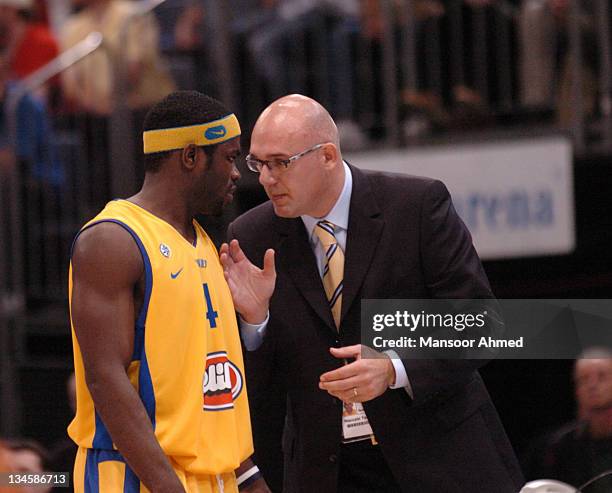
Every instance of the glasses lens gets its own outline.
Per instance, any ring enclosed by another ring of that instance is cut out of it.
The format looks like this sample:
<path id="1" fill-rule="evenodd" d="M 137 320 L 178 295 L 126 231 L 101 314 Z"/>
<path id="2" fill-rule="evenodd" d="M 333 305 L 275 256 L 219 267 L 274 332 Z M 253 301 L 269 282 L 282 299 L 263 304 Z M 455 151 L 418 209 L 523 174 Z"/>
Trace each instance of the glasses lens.
<path id="1" fill-rule="evenodd" d="M 260 172 L 262 166 L 260 162 L 247 156 L 246 161 L 247 167 L 252 171 L 258 173 Z"/>

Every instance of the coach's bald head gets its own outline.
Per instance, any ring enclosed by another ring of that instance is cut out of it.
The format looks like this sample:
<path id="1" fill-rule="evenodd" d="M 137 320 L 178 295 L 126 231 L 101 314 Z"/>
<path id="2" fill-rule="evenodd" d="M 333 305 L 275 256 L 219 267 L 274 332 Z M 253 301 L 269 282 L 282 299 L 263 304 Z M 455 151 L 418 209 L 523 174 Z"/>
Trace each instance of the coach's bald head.
<path id="1" fill-rule="evenodd" d="M 290 162 L 286 168 L 283 166 L 261 167 L 260 181 L 273 203 L 276 214 L 283 217 L 295 217 L 305 214 L 320 218 L 330 211 L 340 194 L 344 181 L 344 174 L 337 127 L 327 110 L 316 101 L 303 95 L 293 94 L 278 99 L 265 109 L 259 117 L 253 130 L 251 140 L 250 155 L 262 161 L 280 162 L 304 152 L 304 155 Z"/>

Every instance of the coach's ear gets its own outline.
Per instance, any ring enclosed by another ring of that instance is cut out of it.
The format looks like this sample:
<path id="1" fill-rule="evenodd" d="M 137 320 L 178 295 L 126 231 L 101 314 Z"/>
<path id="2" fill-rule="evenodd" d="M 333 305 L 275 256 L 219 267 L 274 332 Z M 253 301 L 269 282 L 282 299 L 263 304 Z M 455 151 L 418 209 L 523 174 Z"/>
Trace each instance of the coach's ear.
<path id="1" fill-rule="evenodd" d="M 196 167 L 197 160 L 200 154 L 198 148 L 195 144 L 190 144 L 182 149 L 181 154 L 181 163 L 187 170 L 191 170 Z"/>
<path id="2" fill-rule="evenodd" d="M 338 161 L 339 157 L 338 147 L 337 149 L 336 145 L 330 142 L 323 145 L 321 154 L 323 161 L 324 166 L 328 168 L 333 168 Z"/>

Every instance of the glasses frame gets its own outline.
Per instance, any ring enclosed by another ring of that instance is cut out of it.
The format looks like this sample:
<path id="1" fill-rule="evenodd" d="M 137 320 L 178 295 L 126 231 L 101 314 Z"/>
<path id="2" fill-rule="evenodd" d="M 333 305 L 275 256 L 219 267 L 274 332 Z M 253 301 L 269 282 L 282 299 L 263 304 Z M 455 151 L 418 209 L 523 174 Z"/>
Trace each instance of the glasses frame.
<path id="1" fill-rule="evenodd" d="M 278 170 L 286 170 L 290 164 L 304 156 L 321 148 L 328 143 L 319 143 L 305 150 L 285 159 L 261 160 L 255 158 L 250 154 L 247 155 L 245 159 L 248 169 L 253 172 L 260 173 L 264 166 L 268 168 L 268 170 L 272 172 Z"/>

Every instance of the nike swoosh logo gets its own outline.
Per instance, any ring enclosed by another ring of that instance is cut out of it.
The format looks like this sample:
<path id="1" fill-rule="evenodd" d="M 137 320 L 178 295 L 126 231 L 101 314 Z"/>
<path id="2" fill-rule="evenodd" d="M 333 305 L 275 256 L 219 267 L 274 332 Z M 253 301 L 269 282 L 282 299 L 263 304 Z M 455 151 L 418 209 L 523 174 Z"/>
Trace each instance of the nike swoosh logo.
<path id="1" fill-rule="evenodd" d="M 170 275 L 172 279 L 176 279 L 181 273 L 183 270 L 183 268 L 180 269 L 180 270 L 175 273 L 172 273 L 171 271 Z"/>
<path id="2" fill-rule="evenodd" d="M 221 125 L 209 128 L 205 133 L 205 137 L 210 140 L 212 140 L 223 137 L 226 135 L 227 131 L 225 127 Z"/>

